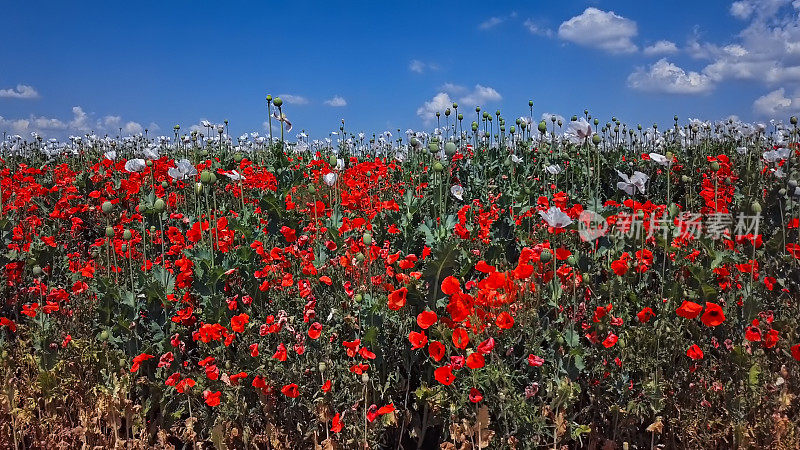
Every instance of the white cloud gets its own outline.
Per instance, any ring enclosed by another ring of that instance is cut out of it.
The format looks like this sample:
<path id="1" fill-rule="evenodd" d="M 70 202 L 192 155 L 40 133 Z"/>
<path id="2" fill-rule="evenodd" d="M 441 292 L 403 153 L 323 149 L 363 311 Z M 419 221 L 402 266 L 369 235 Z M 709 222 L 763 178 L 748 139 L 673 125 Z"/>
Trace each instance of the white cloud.
<path id="1" fill-rule="evenodd" d="M 325 101 L 324 103 L 329 106 L 334 107 L 343 107 L 347 105 L 347 104 L 346 100 L 342 97 L 338 95 L 337 95 L 332 98 Z"/>
<path id="2" fill-rule="evenodd" d="M 137 134 L 142 133 L 144 129 L 141 124 L 138 123 L 133 121 L 128 121 L 123 128 L 123 132 L 127 134 L 133 135 Z"/>
<path id="3" fill-rule="evenodd" d="M 487 30 L 492 28 L 500 24 L 505 20 L 504 18 L 496 17 L 490 17 L 490 18 L 486 20 L 479 24 L 478 28 L 482 30 Z"/>
<path id="4" fill-rule="evenodd" d="M 752 14 L 754 7 L 753 2 L 745 1 L 735 1 L 730 8 L 730 13 L 735 17 L 741 19 L 747 19 Z"/>
<path id="5" fill-rule="evenodd" d="M 707 75 L 692 71 L 688 72 L 663 58 L 645 69 L 641 67 L 628 76 L 628 84 L 631 88 L 642 91 L 676 94 L 696 94 L 708 92 L 714 88 L 713 81 Z"/>
<path id="6" fill-rule="evenodd" d="M 435 71 L 440 69 L 439 65 L 435 63 L 431 62 L 426 62 L 416 59 L 412 59 L 409 64 L 408 69 L 413 72 L 421 74 L 427 71 Z"/>
<path id="7" fill-rule="evenodd" d="M 651 45 L 644 48 L 643 53 L 648 56 L 660 55 L 665 54 L 672 54 L 677 53 L 678 49 L 675 43 L 667 40 L 660 40 L 655 43 Z"/>
<path id="8" fill-rule="evenodd" d="M 296 105 L 305 105 L 309 103 L 308 99 L 302 96 L 290 94 L 280 94 L 279 97 L 284 101 L 289 104 Z"/>
<path id="9" fill-rule="evenodd" d="M 31 86 L 22 84 L 18 84 L 15 88 L 4 89 L 0 89 L 0 98 L 28 99 L 33 99 L 39 97 L 39 93 Z"/>
<path id="10" fill-rule="evenodd" d="M 431 99 L 418 108 L 416 114 L 427 124 L 432 123 L 435 119 L 435 112 L 444 112 L 446 108 L 451 107 L 453 102 L 449 95 L 445 92 L 440 92 Z"/>
<path id="11" fill-rule="evenodd" d="M 460 102 L 468 106 L 479 106 L 485 103 L 496 102 L 501 100 L 502 96 L 493 88 L 477 84 L 473 91 L 460 98 Z"/>
<path id="12" fill-rule="evenodd" d="M 770 118 L 779 118 L 797 112 L 800 108 L 800 98 L 796 95 L 791 98 L 787 98 L 785 92 L 784 88 L 779 88 L 756 99 L 753 104 L 753 110 L 758 114 Z"/>
<path id="13" fill-rule="evenodd" d="M 544 27 L 536 22 L 529 18 L 523 24 L 528 31 L 532 34 L 540 36 L 548 37 L 552 37 L 553 33 L 551 29 Z"/>
<path id="14" fill-rule="evenodd" d="M 73 115 L 73 119 L 69 123 L 69 128 L 75 130 L 79 131 L 84 132 L 90 131 L 90 127 L 88 123 L 88 116 L 79 105 L 72 108 Z"/>
<path id="15" fill-rule="evenodd" d="M 563 123 L 567 123 L 567 122 L 564 117 L 558 114 L 546 112 L 541 115 L 541 120 L 544 120 L 548 122 L 548 124 L 551 123 L 553 117 L 555 116 L 557 121 L 559 120 Z"/>
<path id="16" fill-rule="evenodd" d="M 436 112 L 443 113 L 447 108 L 451 108 L 453 103 L 456 102 L 466 107 L 470 108 L 500 101 L 502 97 L 498 91 L 490 87 L 476 84 L 474 88 L 470 90 L 463 86 L 451 83 L 446 83 L 441 87 L 441 91 L 432 98 L 417 109 L 417 115 L 427 124 L 434 121 Z"/>
<path id="17" fill-rule="evenodd" d="M 613 53 L 629 53 L 637 51 L 637 47 L 632 40 L 638 33 L 636 22 L 616 14 L 612 11 L 606 12 L 590 6 L 583 13 L 564 22 L 559 26 L 558 33 L 559 38 L 584 46 L 601 49 Z"/>

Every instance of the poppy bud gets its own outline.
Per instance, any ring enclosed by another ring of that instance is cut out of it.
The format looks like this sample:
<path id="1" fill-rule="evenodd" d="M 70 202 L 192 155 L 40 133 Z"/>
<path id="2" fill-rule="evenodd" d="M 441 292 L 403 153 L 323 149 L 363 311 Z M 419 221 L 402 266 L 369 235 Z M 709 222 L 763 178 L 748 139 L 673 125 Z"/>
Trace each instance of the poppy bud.
<path id="1" fill-rule="evenodd" d="M 316 192 L 316 188 L 312 185 L 309 185 L 308 188 L 308 192 L 313 194 L 314 193 Z"/>
<path id="2" fill-rule="evenodd" d="M 203 190 L 203 186 L 202 183 L 196 183 L 195 186 L 195 190 L 196 194 L 201 194 Z"/>
<path id="3" fill-rule="evenodd" d="M 336 156 L 333 155 L 329 157 L 329 161 L 328 161 L 330 166 L 337 166 L 337 160 Z"/>
<path id="4" fill-rule="evenodd" d="M 236 163 L 240 163 L 242 161 L 243 157 L 244 156 L 240 153 L 238 152 L 234 154 L 233 158 Z"/>
<path id="5" fill-rule="evenodd" d="M 324 372 L 326 370 L 327 366 L 325 362 L 320 362 L 318 366 L 320 372 Z"/>
<path id="6" fill-rule="evenodd" d="M 361 294 L 355 294 L 353 298 L 354 301 L 360 303 L 362 301 L 363 297 Z"/>
<path id="7" fill-rule="evenodd" d="M 372 237 L 371 233 L 367 232 L 365 232 L 362 237 L 362 240 L 364 244 L 368 246 L 372 244 Z"/>
<path id="8" fill-rule="evenodd" d="M 433 170 L 438 173 L 441 173 L 444 169 L 444 167 L 441 162 L 438 161 L 433 164 Z"/>
<path id="9" fill-rule="evenodd" d="M 681 177 L 681 181 L 684 183 L 688 183 L 692 180 L 691 179 L 690 177 L 686 175 L 682 175 Z"/>
<path id="10" fill-rule="evenodd" d="M 779 196 L 783 197 L 784 196 L 785 196 L 787 191 L 786 190 L 785 188 L 780 188 L 778 192 Z"/>
<path id="11" fill-rule="evenodd" d="M 540 257 L 540 261 L 544 263 L 546 263 L 550 261 L 552 257 L 552 255 L 549 251 L 545 250 L 541 252 Z"/>
<path id="12" fill-rule="evenodd" d="M 760 213 L 762 212 L 762 208 L 759 202 L 758 201 L 754 201 L 751 205 L 751 210 L 755 213 Z"/>
<path id="13" fill-rule="evenodd" d="M 113 227 L 107 226 L 105 230 L 105 236 L 109 238 L 113 237 L 115 234 Z"/>
<path id="14" fill-rule="evenodd" d="M 719 171 L 720 167 L 719 163 L 715 161 L 710 164 L 710 169 L 713 171 Z"/>
<path id="15" fill-rule="evenodd" d="M 283 102 L 281 98 L 280 97 L 276 97 L 275 99 L 274 97 L 273 103 L 275 106 L 280 108 L 281 107 Z"/>
<path id="16" fill-rule="evenodd" d="M 459 121 L 463 120 L 463 114 L 459 113 L 457 117 Z"/>
<path id="17" fill-rule="evenodd" d="M 160 198 L 158 198 L 154 203 L 154 210 L 158 213 L 160 213 L 164 211 L 166 205 L 165 204 L 164 200 Z"/>
<path id="18" fill-rule="evenodd" d="M 161 181 L 163 182 L 161 184 L 162 188 L 166 189 L 169 185 L 167 181 Z"/>
<path id="19" fill-rule="evenodd" d="M 363 253 L 358 253 L 356 256 L 356 258 L 359 263 L 364 261 L 365 257 Z"/>
<path id="20" fill-rule="evenodd" d="M 793 125 L 797 125 L 798 121 L 798 118 L 796 116 L 792 116 L 790 119 L 790 123 Z"/>
<path id="21" fill-rule="evenodd" d="M 202 184 L 207 184 L 211 182 L 211 174 L 209 171 L 205 170 L 201 173 L 201 175 L 200 179 Z"/>
<path id="22" fill-rule="evenodd" d="M 127 246 L 126 244 L 122 244 L 120 248 L 120 249 L 122 252 L 126 252 L 127 250 Z"/>
<path id="23" fill-rule="evenodd" d="M 42 275 L 43 272 L 41 267 L 39 265 L 35 265 L 33 268 L 33 274 L 38 277 Z"/>
<path id="24" fill-rule="evenodd" d="M 103 330 L 98 336 L 98 338 L 100 341 L 104 341 L 108 340 L 109 336 L 109 334 L 107 330 Z"/>

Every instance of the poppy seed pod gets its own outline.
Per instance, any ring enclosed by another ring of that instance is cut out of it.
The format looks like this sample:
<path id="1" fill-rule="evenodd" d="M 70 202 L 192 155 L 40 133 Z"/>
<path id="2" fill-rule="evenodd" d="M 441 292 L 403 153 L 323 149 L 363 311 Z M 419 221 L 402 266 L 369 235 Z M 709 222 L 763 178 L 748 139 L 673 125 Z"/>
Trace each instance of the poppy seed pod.
<path id="1" fill-rule="evenodd" d="M 428 144 L 428 148 L 430 152 L 435 153 L 439 151 L 439 147 L 437 143 L 432 142 Z"/>
<path id="2" fill-rule="evenodd" d="M 510 134 L 515 134 L 516 130 L 517 129 L 513 126 L 511 126 L 509 130 Z"/>
<path id="3" fill-rule="evenodd" d="M 798 121 L 798 118 L 796 116 L 792 116 L 790 119 L 790 123 L 793 125 L 797 125 Z"/>
<path id="4" fill-rule="evenodd" d="M 601 139 L 600 135 L 596 134 L 592 136 L 592 141 L 594 145 L 599 145 L 601 141 Z"/>
<path id="5" fill-rule="evenodd" d="M 209 184 L 211 181 L 211 174 L 209 171 L 205 170 L 201 173 L 200 181 L 204 184 Z"/>
<path id="6" fill-rule="evenodd" d="M 557 122 L 557 123 L 560 128 L 563 124 L 563 122 L 560 118 Z"/>
<path id="7" fill-rule="evenodd" d="M 478 124 L 475 122 L 473 122 L 471 126 L 472 131 L 475 132 L 478 130 Z"/>
<path id="8" fill-rule="evenodd" d="M 444 169 L 444 167 L 441 162 L 437 161 L 433 164 L 433 170 L 438 173 L 441 173 Z"/>
<path id="9" fill-rule="evenodd" d="M 120 246 L 120 250 L 123 252 L 127 252 L 128 247 L 127 244 L 123 244 Z"/>
<path id="10" fill-rule="evenodd" d="M 546 133 L 547 129 L 547 125 L 545 120 L 543 120 L 539 123 L 538 128 L 539 132 L 543 134 Z"/>
<path id="11" fill-rule="evenodd" d="M 412 138 L 411 141 L 411 146 L 415 148 L 416 148 L 420 147 L 421 143 L 417 138 Z M 332 157 L 333 160 L 335 160 L 335 157 Z M 333 165 L 335 164 L 330 164 Z"/>
<path id="12" fill-rule="evenodd" d="M 456 150 L 456 145 L 452 142 L 447 142 L 444 147 L 445 151 L 445 152 L 448 156 L 452 156 L 455 154 Z"/>
<path id="13" fill-rule="evenodd" d="M 458 108 L 458 104 L 455 102 L 453 102 L 452 105 L 453 109 L 457 109 Z"/>
<path id="14" fill-rule="evenodd" d="M 203 191 L 203 184 L 199 182 L 195 184 L 195 190 L 196 194 L 201 194 Z"/>
<path id="15" fill-rule="evenodd" d="M 123 239 L 128 240 L 130 240 L 132 237 L 132 232 L 129 230 L 125 230 L 123 233 Z"/>
<path id="16" fill-rule="evenodd" d="M 552 255 L 549 250 L 545 250 L 541 252 L 540 257 L 540 261 L 544 263 L 548 262 L 552 259 Z"/>
<path id="17" fill-rule="evenodd" d="M 593 122 L 595 126 L 599 125 L 599 119 L 595 118 Z"/>
<path id="18" fill-rule="evenodd" d="M 43 272 L 41 267 L 39 265 L 35 265 L 33 268 L 33 274 L 38 277 L 42 275 Z"/>
<path id="19" fill-rule="evenodd" d="M 459 121 L 463 120 L 463 114 L 459 113 L 457 117 Z"/>
<path id="20" fill-rule="evenodd" d="M 318 368 L 320 372 L 324 372 L 326 370 L 327 366 L 325 362 L 321 362 L 318 364 Z"/>
<path id="21" fill-rule="evenodd" d="M 710 164 L 710 169 L 713 171 L 719 171 L 720 167 L 720 164 L 717 162 L 715 161 Z"/>
<path id="22" fill-rule="evenodd" d="M 238 152 L 234 154 L 233 158 L 236 163 L 240 163 L 242 161 L 243 157 L 244 156 L 240 153 Z"/>
<path id="23" fill-rule="evenodd" d="M 274 97 L 273 103 L 275 106 L 280 108 L 282 106 L 283 102 L 281 98 L 280 97 L 276 97 L 275 99 Z"/>
<path id="24" fill-rule="evenodd" d="M 450 107 L 449 109 L 448 107 L 445 111 L 445 116 L 448 117 L 451 113 Z"/>
<path id="25" fill-rule="evenodd" d="M 758 201 L 754 201 L 753 203 L 752 201 L 751 208 L 752 212 L 757 213 L 757 214 L 762 212 L 762 207 Z"/>
<path id="26" fill-rule="evenodd" d="M 107 226 L 105 230 L 105 236 L 108 238 L 110 238 L 114 236 L 115 234 L 114 230 L 111 226 Z"/>
<path id="27" fill-rule="evenodd" d="M 362 236 L 362 240 L 364 244 L 368 246 L 372 244 L 372 237 L 371 233 L 367 232 L 365 232 Z"/>
<path id="28" fill-rule="evenodd" d="M 478 113 L 479 113 L 481 109 L 479 106 L 476 106 L 475 110 L 477 114 Z"/>
<path id="29" fill-rule="evenodd" d="M 573 122 L 578 120 L 577 115 L 573 115 L 571 118 L 571 122 L 572 120 Z"/>
<path id="30" fill-rule="evenodd" d="M 113 209 L 113 204 L 109 201 L 105 201 L 102 205 L 102 210 L 104 213 L 108 213 L 112 211 Z"/>
<path id="31" fill-rule="evenodd" d="M 272 96 L 268 94 L 266 97 L 267 103 L 272 102 L 273 97 Z"/>
<path id="32" fill-rule="evenodd" d="M 531 100 L 530 99 L 528 103 L 529 107 L 532 107 L 533 105 L 533 101 Z"/>
<path id="33" fill-rule="evenodd" d="M 162 213 L 165 209 L 166 205 L 163 199 L 159 198 L 154 202 L 154 210 L 158 213 Z"/>

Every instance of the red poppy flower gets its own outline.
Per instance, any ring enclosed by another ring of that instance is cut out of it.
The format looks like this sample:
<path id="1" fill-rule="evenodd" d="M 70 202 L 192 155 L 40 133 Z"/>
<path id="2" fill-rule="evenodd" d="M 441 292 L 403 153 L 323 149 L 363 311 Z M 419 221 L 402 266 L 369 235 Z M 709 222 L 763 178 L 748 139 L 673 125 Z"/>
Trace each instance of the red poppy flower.
<path id="1" fill-rule="evenodd" d="M 232 331 L 240 333 L 244 332 L 244 328 L 247 323 L 249 323 L 249 316 L 245 313 L 243 313 L 238 315 L 231 318 L 231 327 Z"/>
<path id="2" fill-rule="evenodd" d="M 791 347 L 791 353 L 794 359 L 795 359 L 800 362 L 800 344 L 797 344 Z"/>
<path id="3" fill-rule="evenodd" d="M 332 384 L 331 380 L 326 380 L 322 386 L 321 389 L 322 391 L 327 393 L 328 392 L 331 390 Z"/>
<path id="4" fill-rule="evenodd" d="M 392 292 L 388 295 L 388 305 L 389 309 L 396 311 L 403 307 L 406 303 L 406 299 L 408 291 L 408 289 L 404 287 L 399 289 Z"/>
<path id="5" fill-rule="evenodd" d="M 445 352 L 445 346 L 441 342 L 435 341 L 431 341 L 428 346 L 429 355 L 437 362 L 441 360 L 444 356 Z"/>
<path id="6" fill-rule="evenodd" d="M 205 402 L 208 406 L 215 407 L 220 404 L 221 391 L 213 392 L 207 390 L 203 392 Z"/>
<path id="7" fill-rule="evenodd" d="M 332 420 L 331 431 L 335 433 L 337 433 L 341 432 L 343 427 L 343 423 L 341 420 L 340 413 L 337 412 L 333 418 Z"/>
<path id="8" fill-rule="evenodd" d="M 466 366 L 471 369 L 478 369 L 484 367 L 485 363 L 485 359 L 483 355 L 479 353 L 475 352 L 470 354 L 466 359 Z"/>
<path id="9" fill-rule="evenodd" d="M 609 333 L 609 334 L 602 343 L 605 348 L 610 348 L 614 346 L 617 342 L 618 341 L 618 337 L 613 333 Z"/>
<path id="10" fill-rule="evenodd" d="M 484 355 L 488 355 L 494 349 L 495 345 L 495 340 L 490 337 L 478 345 L 476 351 Z"/>
<path id="11" fill-rule="evenodd" d="M 418 326 L 423 329 L 427 329 L 431 326 L 437 322 L 438 318 L 437 314 L 432 311 L 424 311 L 417 316 L 417 322 Z"/>
<path id="12" fill-rule="evenodd" d="M 469 342 L 468 334 L 466 330 L 462 328 L 457 328 L 453 330 L 452 337 L 453 344 L 458 348 L 462 349 L 466 348 Z"/>
<path id="13" fill-rule="evenodd" d="M 483 400 L 483 396 L 481 392 L 479 390 L 475 388 L 471 388 L 470 390 L 469 397 L 470 402 L 474 403 L 478 403 Z"/>
<path id="14" fill-rule="evenodd" d="M 724 322 L 725 318 L 723 311 L 720 305 L 711 302 L 707 302 L 705 307 L 705 311 L 701 319 L 703 323 L 707 326 L 714 327 L 719 325 Z"/>
<path id="15" fill-rule="evenodd" d="M 435 379 L 440 383 L 444 385 L 451 385 L 455 379 L 455 377 L 450 366 L 438 367 L 434 372 Z"/>
<path id="16" fill-rule="evenodd" d="M 512 328 L 514 324 L 514 319 L 508 312 L 504 311 L 499 314 L 496 320 L 496 324 L 499 328 L 504 329 L 508 329 Z"/>
<path id="17" fill-rule="evenodd" d="M 155 356 L 144 353 L 143 353 L 139 355 L 135 357 L 134 357 L 132 366 L 130 370 L 131 373 L 136 372 L 139 370 L 141 363 L 147 360 L 154 358 L 154 357 Z"/>
<path id="18" fill-rule="evenodd" d="M 491 273 L 497 271 L 496 267 L 489 265 L 483 260 L 481 260 L 475 265 L 475 269 L 480 272 L 485 273 Z"/>
<path id="19" fill-rule="evenodd" d="M 428 340 L 427 336 L 422 332 L 417 332 L 413 331 L 409 333 L 408 338 L 412 345 L 412 350 L 423 348 L 427 344 Z"/>
<path id="20" fill-rule="evenodd" d="M 448 295 L 452 295 L 461 292 L 461 288 L 460 283 L 456 278 L 452 276 L 448 276 L 442 281 L 441 285 L 441 289 L 444 294 Z"/>
<path id="21" fill-rule="evenodd" d="M 748 326 L 745 330 L 745 337 L 748 341 L 753 342 L 761 342 L 762 338 L 760 329 L 755 324 Z"/>
<path id="22" fill-rule="evenodd" d="M 314 322 L 310 327 L 308 331 L 308 335 L 311 339 L 315 340 L 319 338 L 321 334 L 322 329 L 322 325 L 318 322 Z"/>
<path id="23" fill-rule="evenodd" d="M 701 348 L 695 344 L 690 347 L 687 351 L 687 356 L 694 360 L 698 360 L 703 359 L 704 355 L 704 354 Z"/>
<path id="24" fill-rule="evenodd" d="M 654 312 L 653 311 L 650 307 L 644 307 L 638 314 L 637 312 L 637 317 L 640 323 L 646 323 L 655 316 Z"/>
<path id="25" fill-rule="evenodd" d="M 529 366 L 535 367 L 539 367 L 543 365 L 544 361 L 544 359 L 538 356 L 531 354 L 530 354 L 527 359 Z"/>
<path id="26" fill-rule="evenodd" d="M 699 316 L 702 310 L 702 306 L 696 303 L 690 301 L 684 300 L 680 307 L 676 311 L 677 315 L 681 317 L 688 319 L 693 319 Z"/>
<path id="27" fill-rule="evenodd" d="M 297 384 L 291 383 L 293 384 L 288 384 L 284 386 L 281 388 L 281 392 L 286 396 L 292 398 L 297 398 L 299 395 L 299 389 Z"/>

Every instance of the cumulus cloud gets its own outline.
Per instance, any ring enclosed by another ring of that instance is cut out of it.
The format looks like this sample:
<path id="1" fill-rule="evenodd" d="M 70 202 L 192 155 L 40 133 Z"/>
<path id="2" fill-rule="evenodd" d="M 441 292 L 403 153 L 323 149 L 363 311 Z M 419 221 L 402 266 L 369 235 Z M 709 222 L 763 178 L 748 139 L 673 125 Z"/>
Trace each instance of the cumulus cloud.
<path id="1" fill-rule="evenodd" d="M 675 43 L 667 40 L 660 40 L 655 43 L 651 45 L 644 48 L 643 53 L 648 56 L 671 54 L 677 53 L 678 49 Z"/>
<path id="2" fill-rule="evenodd" d="M 446 83 L 441 87 L 441 91 L 432 98 L 417 109 L 417 114 L 427 124 L 434 121 L 436 112 L 443 112 L 455 102 L 470 108 L 476 106 L 482 106 L 491 103 L 495 103 L 503 99 L 498 91 L 491 87 L 476 84 L 472 90 L 464 86 L 451 83 Z"/>
<path id="3" fill-rule="evenodd" d="M 324 103 L 329 106 L 334 107 L 343 107 L 347 105 L 347 104 L 346 100 L 342 97 L 338 95 L 335 96 L 325 101 Z"/>
<path id="4" fill-rule="evenodd" d="M 637 47 L 632 40 L 638 33 L 638 28 L 636 22 L 616 14 L 612 11 L 603 11 L 593 7 L 589 7 L 583 13 L 564 22 L 559 26 L 558 33 L 559 38 L 583 46 L 601 49 L 613 53 L 631 53 L 637 51 Z"/>
<path id="5" fill-rule="evenodd" d="M 19 84 L 14 88 L 4 89 L 0 89 L 0 98 L 27 99 L 34 99 L 39 97 L 39 93 L 31 86 L 23 84 Z"/>
<path id="6" fill-rule="evenodd" d="M 71 119 L 64 119 L 33 115 L 26 118 L 8 119 L 0 117 L 0 131 L 9 131 L 19 134 L 27 134 L 33 132 L 46 137 L 65 137 L 70 134 L 75 134 L 79 135 L 91 132 L 100 133 L 118 133 L 122 129 L 123 134 L 133 135 L 143 132 L 144 128 L 140 123 L 133 121 L 123 122 L 121 116 L 108 115 L 98 119 L 94 119 L 79 106 L 74 106 Z M 151 132 L 159 129 L 157 124 L 151 122 L 148 128 Z"/>
<path id="7" fill-rule="evenodd" d="M 416 110 L 417 115 L 427 124 L 434 122 L 436 112 L 442 112 L 447 108 L 452 106 L 453 101 L 446 92 L 438 92 L 431 100 L 427 101 Z"/>
<path id="8" fill-rule="evenodd" d="M 663 58 L 646 68 L 641 67 L 629 75 L 627 82 L 631 88 L 642 91 L 676 94 L 697 94 L 707 92 L 714 88 L 713 81 L 707 75 L 693 71 L 688 72 Z"/>
<path id="9" fill-rule="evenodd" d="M 753 104 L 753 111 L 759 115 L 769 118 L 778 118 L 795 113 L 800 109 L 800 98 L 796 94 L 790 98 L 786 96 L 785 88 L 779 88 L 764 95 L 756 99 Z"/>
<path id="10" fill-rule="evenodd" d="M 305 105 L 309 103 L 309 100 L 303 96 L 290 94 L 280 94 L 279 97 L 284 101 L 289 104 L 296 105 Z"/>

